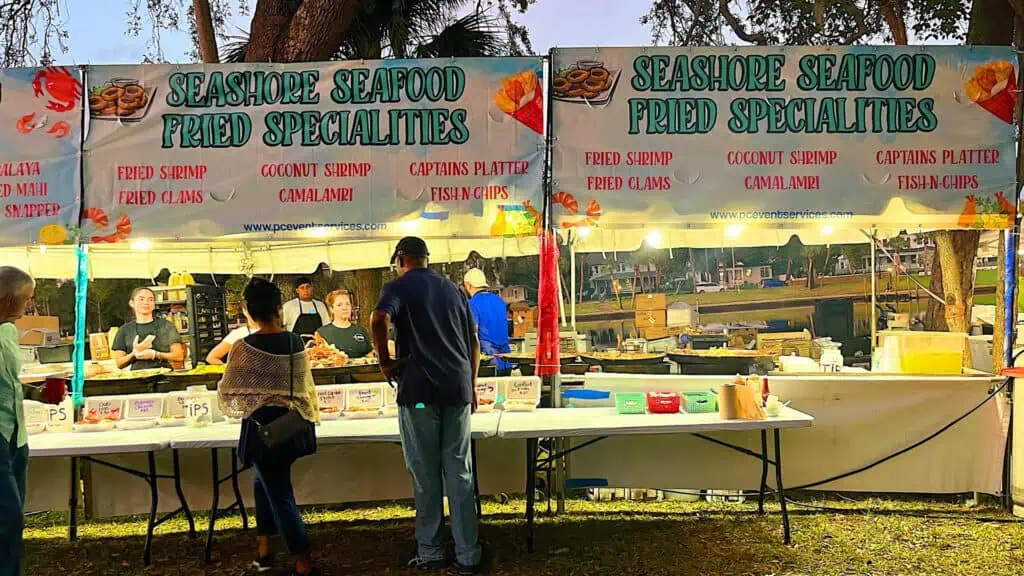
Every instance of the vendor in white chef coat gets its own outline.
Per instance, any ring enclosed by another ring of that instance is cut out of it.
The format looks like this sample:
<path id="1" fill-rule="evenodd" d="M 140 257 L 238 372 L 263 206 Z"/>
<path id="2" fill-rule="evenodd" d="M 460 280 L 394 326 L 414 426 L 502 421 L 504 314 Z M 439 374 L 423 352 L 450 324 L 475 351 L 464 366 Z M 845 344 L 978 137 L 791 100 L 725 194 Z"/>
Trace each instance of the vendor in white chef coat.
<path id="1" fill-rule="evenodd" d="M 309 278 L 302 277 L 297 280 L 296 291 L 297 297 L 285 303 L 283 307 L 285 329 L 306 338 L 311 338 L 319 328 L 327 324 L 331 323 L 332 319 L 328 308 L 324 302 L 313 299 L 313 292 L 311 283 Z"/>

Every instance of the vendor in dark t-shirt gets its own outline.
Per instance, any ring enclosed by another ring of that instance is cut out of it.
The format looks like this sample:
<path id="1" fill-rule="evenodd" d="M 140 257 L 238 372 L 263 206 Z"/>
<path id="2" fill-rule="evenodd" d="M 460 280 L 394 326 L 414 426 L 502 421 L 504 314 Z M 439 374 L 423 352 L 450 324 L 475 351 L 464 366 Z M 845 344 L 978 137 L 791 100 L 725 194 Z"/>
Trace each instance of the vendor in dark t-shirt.
<path id="1" fill-rule="evenodd" d="M 326 302 L 333 318 L 332 322 L 319 328 L 316 332 L 326 341 L 345 353 L 350 358 L 361 358 L 371 353 L 373 349 L 370 336 L 365 327 L 351 322 L 353 310 L 351 295 L 347 290 L 335 290 L 328 295 Z"/>
<path id="2" fill-rule="evenodd" d="M 174 325 L 162 318 L 154 318 L 155 296 L 150 288 L 140 287 L 133 290 L 128 303 L 135 316 L 135 320 L 124 325 L 118 330 L 111 348 L 114 352 L 116 364 L 119 369 L 141 370 L 156 368 L 172 368 L 171 363 L 182 363 L 185 358 L 185 351 L 181 337 Z"/>

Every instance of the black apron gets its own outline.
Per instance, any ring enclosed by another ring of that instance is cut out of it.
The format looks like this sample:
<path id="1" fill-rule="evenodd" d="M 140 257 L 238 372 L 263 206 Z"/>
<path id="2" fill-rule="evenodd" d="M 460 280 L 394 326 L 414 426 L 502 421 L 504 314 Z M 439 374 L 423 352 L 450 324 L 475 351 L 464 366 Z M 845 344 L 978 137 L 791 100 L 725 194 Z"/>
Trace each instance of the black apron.
<path id="1" fill-rule="evenodd" d="M 314 302 L 310 302 L 312 308 L 312 312 L 308 313 L 304 311 L 303 303 L 300 299 L 299 304 L 299 315 L 291 332 L 304 336 L 308 336 L 312 337 L 319 328 L 323 325 L 321 316 Z"/>

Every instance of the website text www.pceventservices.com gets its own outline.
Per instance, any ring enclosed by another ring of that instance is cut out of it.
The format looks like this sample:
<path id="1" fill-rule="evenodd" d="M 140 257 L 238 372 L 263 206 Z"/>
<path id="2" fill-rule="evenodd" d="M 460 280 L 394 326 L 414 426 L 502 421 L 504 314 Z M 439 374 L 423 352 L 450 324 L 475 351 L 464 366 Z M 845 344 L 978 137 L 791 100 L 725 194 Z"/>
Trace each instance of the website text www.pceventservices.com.
<path id="1" fill-rule="evenodd" d="M 854 213 L 850 211 L 825 211 L 803 210 L 768 210 L 764 211 L 710 211 L 711 220 L 819 220 L 850 219 L 854 218 Z"/>
<path id="2" fill-rule="evenodd" d="M 388 228 L 388 223 L 356 223 L 343 222 L 339 223 L 250 223 L 241 225 L 244 233 L 263 232 L 321 231 L 360 232 L 384 231 Z"/>

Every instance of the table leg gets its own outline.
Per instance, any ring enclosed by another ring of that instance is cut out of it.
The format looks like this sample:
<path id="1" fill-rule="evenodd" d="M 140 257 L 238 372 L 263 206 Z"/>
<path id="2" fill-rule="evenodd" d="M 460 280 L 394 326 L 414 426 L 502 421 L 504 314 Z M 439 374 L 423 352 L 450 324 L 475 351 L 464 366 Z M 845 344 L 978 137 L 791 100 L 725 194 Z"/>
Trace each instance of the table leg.
<path id="1" fill-rule="evenodd" d="M 219 472 L 218 449 L 212 447 L 211 452 L 212 458 L 211 462 L 212 470 L 212 482 L 213 492 L 205 553 L 205 560 L 207 564 L 212 563 L 212 552 L 215 524 L 218 515 L 219 501 Z"/>
<path id="2" fill-rule="evenodd" d="M 480 497 L 480 493 L 478 475 L 477 459 L 476 440 L 471 440 L 471 454 L 473 481 L 478 519 L 482 518 L 482 505 Z"/>
<path id="3" fill-rule="evenodd" d="M 783 482 L 783 478 L 781 452 L 781 439 L 780 430 L 774 429 L 774 444 L 776 477 L 778 496 L 783 519 L 784 537 L 784 544 L 789 545 L 791 540 L 790 535 L 790 526 L 784 489 Z"/>
<path id="4" fill-rule="evenodd" d="M 762 471 L 758 501 L 758 508 L 759 514 L 764 514 L 764 504 L 767 488 L 767 482 L 769 463 L 767 436 L 767 430 L 761 430 L 761 445 Z"/>
<path id="5" fill-rule="evenodd" d="M 535 438 L 528 438 L 527 443 L 526 465 L 527 469 L 526 487 L 527 497 L 526 510 L 528 529 L 528 536 L 527 540 L 528 552 L 534 552 L 534 513 L 536 482 L 536 472 L 537 448 L 538 440 Z"/>
<path id="6" fill-rule="evenodd" d="M 80 487 L 79 482 L 78 457 L 71 457 L 70 472 L 71 479 L 70 482 L 69 505 L 69 522 L 68 535 L 69 541 L 77 541 L 77 522 L 78 494 Z"/>
<path id="7" fill-rule="evenodd" d="M 149 566 L 151 562 L 151 553 L 153 534 L 156 522 L 158 503 L 158 490 L 155 457 L 155 453 L 151 451 L 147 453 L 148 459 L 148 476 L 147 480 L 150 486 L 151 504 L 144 550 L 144 565 Z"/>
<path id="8" fill-rule="evenodd" d="M 230 453 L 231 459 L 231 478 L 232 486 L 237 505 L 242 519 L 242 526 L 244 531 L 248 531 L 248 518 L 247 513 L 238 483 L 238 477 L 239 471 L 238 467 L 237 448 L 232 448 Z M 215 481 L 220 481 L 215 478 Z"/>
<path id="9" fill-rule="evenodd" d="M 189 525 L 189 538 L 194 538 L 196 535 L 194 519 L 182 490 L 179 456 L 178 449 L 173 449 L 172 453 L 174 485 L 179 501 L 180 505 Z"/>

